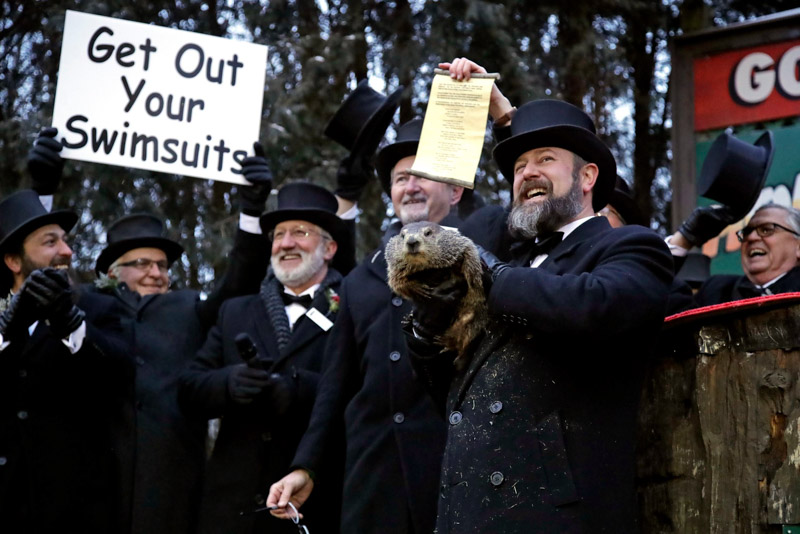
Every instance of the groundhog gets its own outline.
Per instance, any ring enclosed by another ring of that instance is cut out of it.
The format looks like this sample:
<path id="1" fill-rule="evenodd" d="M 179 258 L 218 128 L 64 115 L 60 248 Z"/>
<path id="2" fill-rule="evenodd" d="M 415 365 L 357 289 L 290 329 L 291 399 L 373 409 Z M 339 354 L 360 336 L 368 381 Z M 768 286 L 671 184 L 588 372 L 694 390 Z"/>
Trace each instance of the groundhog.
<path id="1" fill-rule="evenodd" d="M 388 264 L 388 283 L 393 291 L 406 299 L 418 302 L 430 297 L 432 288 L 451 280 L 460 279 L 467 283 L 467 292 L 459 304 L 453 323 L 437 340 L 444 348 L 458 352 L 455 362 L 460 369 L 466 362 L 466 351 L 469 345 L 479 334 L 487 323 L 487 306 L 483 288 L 481 260 L 477 249 L 473 242 L 456 231 L 445 229 L 435 223 L 426 222 L 408 224 L 387 245 L 385 254 Z"/>

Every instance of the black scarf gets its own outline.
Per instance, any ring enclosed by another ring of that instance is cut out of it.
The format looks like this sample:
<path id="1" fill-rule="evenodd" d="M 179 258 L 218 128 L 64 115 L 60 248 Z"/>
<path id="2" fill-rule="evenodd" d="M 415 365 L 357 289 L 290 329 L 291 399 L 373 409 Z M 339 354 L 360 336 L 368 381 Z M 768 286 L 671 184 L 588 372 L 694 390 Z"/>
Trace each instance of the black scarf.
<path id="1" fill-rule="evenodd" d="M 279 352 L 283 351 L 290 341 L 292 332 L 286 312 L 282 294 L 285 288 L 276 277 L 271 268 L 262 283 L 259 295 L 275 332 Z M 339 283 L 342 278 L 338 271 L 329 267 L 326 276 L 314 294 L 315 302 L 319 296 L 324 294 L 331 285 Z"/>

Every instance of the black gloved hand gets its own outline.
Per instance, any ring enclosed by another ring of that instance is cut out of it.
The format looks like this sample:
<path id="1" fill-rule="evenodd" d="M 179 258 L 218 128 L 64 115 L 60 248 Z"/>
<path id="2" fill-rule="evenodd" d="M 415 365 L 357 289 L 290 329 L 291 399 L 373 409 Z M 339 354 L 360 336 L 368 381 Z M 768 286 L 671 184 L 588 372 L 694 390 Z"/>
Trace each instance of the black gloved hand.
<path id="1" fill-rule="evenodd" d="M 488 271 L 489 276 L 487 276 L 485 272 L 483 277 L 484 287 L 484 291 L 488 293 L 492 285 L 500 274 L 504 271 L 511 268 L 510 265 L 502 261 L 493 254 L 482 247 L 476 244 L 481 260 L 486 267 L 485 271 Z"/>
<path id="2" fill-rule="evenodd" d="M 64 162 L 59 153 L 62 149 L 61 142 L 55 139 L 58 132 L 56 128 L 47 127 L 42 129 L 28 154 L 28 169 L 32 179 L 32 188 L 40 195 L 52 195 L 57 190 L 61 180 Z"/>
<path id="3" fill-rule="evenodd" d="M 297 389 L 296 381 L 291 377 L 277 373 L 273 373 L 269 375 L 264 392 L 268 399 L 271 413 L 277 416 L 283 416 L 288 412 L 294 402 Z"/>
<path id="4" fill-rule="evenodd" d="M 46 321 L 52 333 L 60 338 L 66 338 L 79 327 L 85 318 L 85 313 L 74 304 L 73 297 L 73 291 L 66 270 L 49 268 L 33 271 L 29 278 L 30 291 L 41 310 L 41 315 Z"/>
<path id="5" fill-rule="evenodd" d="M 257 397 L 268 384 L 269 373 L 261 369 L 251 368 L 246 363 L 233 365 L 229 375 L 227 385 L 230 398 L 235 402 L 239 404 L 249 404 Z"/>
<path id="6" fill-rule="evenodd" d="M 334 194 L 342 198 L 353 201 L 358 201 L 369 181 L 374 174 L 374 168 L 370 162 L 371 154 L 366 154 L 362 151 L 353 152 L 341 160 L 337 173 L 336 187 Z"/>
<path id="7" fill-rule="evenodd" d="M 726 227 L 740 219 L 737 215 L 733 213 L 729 207 L 721 205 L 697 207 L 681 225 L 678 230 L 693 246 L 700 246 L 709 240 L 719 235 Z"/>
<path id="8" fill-rule="evenodd" d="M 450 279 L 437 286 L 432 287 L 428 296 L 412 301 L 412 323 L 414 331 L 421 336 L 430 340 L 442 334 L 452 323 L 456 315 L 458 305 L 466 294 L 468 289 L 466 281 L 462 279 Z"/>
<path id="9" fill-rule="evenodd" d="M 14 341 L 24 336 L 28 328 L 33 322 L 37 320 L 36 313 L 36 302 L 29 290 L 28 280 L 26 280 L 17 293 L 13 295 L 4 311 L 0 315 L 0 335 L 2 335 L 4 341 Z"/>
<path id="10" fill-rule="evenodd" d="M 259 216 L 265 209 L 266 201 L 272 187 L 273 176 L 268 165 L 263 147 L 259 142 L 255 142 L 253 146 L 255 155 L 244 159 L 241 165 L 243 177 L 253 184 L 252 186 L 245 186 L 243 185 L 239 187 L 241 208 L 243 213 L 252 216 Z"/>

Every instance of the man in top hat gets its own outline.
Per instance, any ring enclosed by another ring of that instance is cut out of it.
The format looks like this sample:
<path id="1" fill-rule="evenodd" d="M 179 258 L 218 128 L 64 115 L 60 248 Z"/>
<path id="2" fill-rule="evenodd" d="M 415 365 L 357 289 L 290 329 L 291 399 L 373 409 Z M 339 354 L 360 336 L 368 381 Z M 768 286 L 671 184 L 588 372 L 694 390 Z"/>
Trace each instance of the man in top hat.
<path id="1" fill-rule="evenodd" d="M 422 126 L 422 119 L 413 119 L 399 128 L 394 142 L 383 147 L 377 155 L 376 168 L 382 185 L 390 196 L 397 220 L 390 226 L 379 248 L 371 254 L 346 277 L 340 290 L 341 308 L 326 350 L 326 365 L 308 428 L 291 463 L 296 469 L 272 486 L 267 504 L 282 506 L 273 514 L 287 517 L 286 503 L 301 506 L 317 483 L 326 483 L 320 472 L 326 464 L 329 444 L 336 440 L 342 420 L 346 437 L 346 459 L 344 477 L 341 532 L 351 534 L 399 534 L 431 532 L 434 526 L 439 472 L 446 430 L 430 398 L 414 379 L 400 320 L 410 311 L 410 304 L 391 292 L 386 281 L 387 264 L 383 252 L 386 242 L 407 223 L 428 220 L 455 227 L 461 222 L 450 210 L 460 202 L 463 188 L 419 178 L 408 173 L 417 151 Z"/>
<path id="2" fill-rule="evenodd" d="M 222 302 L 229 297 L 255 292 L 267 268 L 267 243 L 258 226 L 258 216 L 262 214 L 273 176 L 262 157 L 252 156 L 242 162 L 243 176 L 255 185 L 238 189 L 242 210 L 227 269 L 207 299 L 201 299 L 198 291 L 188 289 L 170 290 L 169 268 L 182 254 L 183 246 L 166 236 L 163 222 L 153 214 L 140 213 L 122 217 L 108 226 L 106 247 L 99 255 L 95 265 L 98 281 L 86 291 L 112 298 L 118 305 L 116 316 L 132 340 L 135 350 L 129 352 L 129 379 L 121 389 L 126 398 L 125 409 L 116 438 L 122 498 L 120 524 L 124 532 L 148 534 L 154 532 L 193 533 L 199 504 L 201 475 L 205 457 L 206 423 L 204 419 L 187 417 L 179 407 L 177 397 L 178 376 L 200 348 Z M 61 176 L 60 143 L 48 143 L 43 139 L 56 137 L 57 131 L 47 128 L 36 142 L 37 151 L 30 156 L 37 159 L 41 181 L 60 182 Z"/>
<path id="3" fill-rule="evenodd" d="M 611 531 L 635 533 L 637 510 L 634 483 L 634 432 L 643 365 L 653 337 L 660 329 L 672 277 L 672 261 L 667 247 L 654 232 L 634 224 L 613 230 L 606 219 L 594 214 L 608 203 L 616 179 L 616 164 L 609 149 L 596 134 L 591 118 L 575 106 L 554 99 L 528 102 L 515 113 L 507 136 L 494 148 L 494 158 L 506 178 L 513 182 L 513 207 L 508 220 L 509 229 L 520 238 L 508 265 L 483 252 L 491 278 L 486 296 L 491 321 L 484 335 L 471 351 L 466 367 L 457 372 L 453 365 L 453 354 L 442 354 L 434 339 L 451 323 L 443 317 L 455 307 L 436 307 L 438 318 L 425 311 L 429 303 L 418 302 L 406 332 L 420 370 L 427 376 L 440 403 L 446 406 L 448 437 L 443 466 L 437 524 L 437 533 L 486 532 L 518 533 Z M 466 73 L 475 71 L 466 63 Z"/>
<path id="4" fill-rule="evenodd" d="M 743 275 L 717 275 L 711 276 L 701 284 L 694 296 L 692 307 L 706 306 L 755 297 L 789 292 L 800 291 L 800 210 L 771 202 L 757 208 L 747 224 L 736 233 L 741 245 L 740 253 Z M 673 244 L 678 243 L 684 244 L 685 236 L 677 232 L 671 239 Z"/>
<path id="5" fill-rule="evenodd" d="M 355 218 L 355 211 L 351 216 L 347 210 L 355 210 L 355 206 L 367 184 L 375 173 L 373 162 L 375 152 L 392 120 L 405 88 L 401 86 L 387 97 L 372 89 L 366 80 L 362 80 L 348 96 L 326 126 L 325 135 L 347 149 L 349 153 L 340 163 L 337 173 L 337 187 L 335 191 L 340 208 L 340 216 L 347 218 Z M 484 201 L 480 195 L 471 190 L 464 189 L 462 193 L 462 199 L 455 207 L 459 217 L 463 218 L 484 205 Z M 381 183 L 386 194 L 391 197 L 388 178 L 391 169 L 385 158 L 378 172 Z M 422 125 L 421 121 L 407 123 L 404 134 L 412 143 L 416 143 Z M 416 149 L 408 155 L 415 155 Z"/>
<path id="6" fill-rule="evenodd" d="M 297 532 L 293 524 L 253 510 L 264 506 L 266 488 L 289 469 L 298 443 L 308 423 L 321 371 L 325 344 L 339 309 L 340 272 L 335 268 L 338 242 L 348 239 L 349 228 L 336 214 L 337 199 L 322 187 L 308 183 L 288 183 L 278 192 L 278 208 L 261 216 L 261 227 L 272 241 L 271 268 L 261 285 L 259 293 L 229 300 L 223 304 L 217 322 L 191 366 L 182 374 L 181 397 L 186 410 L 200 413 L 206 418 L 222 418 L 221 428 L 206 470 L 198 532 L 217 533 Z M 340 470 L 336 465 L 337 455 L 328 449 L 332 460 L 319 467 L 318 477 L 323 481 L 305 511 L 307 524 L 312 532 L 336 532 L 340 508 Z M 241 347 L 239 338 L 244 332 L 253 343 L 253 350 Z M 338 440 L 333 438 L 327 445 L 334 449 Z"/>
<path id="7" fill-rule="evenodd" d="M 609 224 L 614 228 L 620 227 L 630 224 L 637 224 L 642 226 L 649 227 L 649 223 L 646 218 L 642 215 L 633 197 L 632 191 L 626 182 L 620 176 L 616 176 L 615 185 L 608 203 L 605 207 L 598 211 L 598 215 L 604 216 L 609 219 Z"/>
<path id="8" fill-rule="evenodd" d="M 113 300 L 84 294 L 78 303 L 67 273 L 73 255 L 65 236 L 78 220 L 77 214 L 67 211 L 47 212 L 34 190 L 22 190 L 0 201 L 0 276 L 4 282 L 0 299 L 0 512 L 5 530 L 12 532 L 48 532 L 65 531 L 106 533 L 114 531 L 117 511 L 117 483 L 112 454 L 112 428 L 120 402 L 115 392 L 122 383 L 121 367 L 122 340 L 110 337 L 120 333 Z"/>
<path id="9" fill-rule="evenodd" d="M 700 173 L 699 186 L 702 195 L 722 203 L 696 208 L 673 235 L 667 238 L 677 268 L 681 270 L 690 248 L 700 246 L 743 218 L 754 206 L 766 181 L 774 151 L 771 132 L 767 131 L 759 137 L 753 145 L 742 141 L 727 132 L 720 135 L 711 146 Z M 709 277 L 700 285 L 692 301 L 685 306 L 699 307 L 759 296 L 800 290 L 800 276 L 797 268 L 800 257 L 800 210 L 770 202 L 757 208 L 746 225 L 736 233 L 741 245 L 741 264 L 744 275 L 717 275 Z"/>

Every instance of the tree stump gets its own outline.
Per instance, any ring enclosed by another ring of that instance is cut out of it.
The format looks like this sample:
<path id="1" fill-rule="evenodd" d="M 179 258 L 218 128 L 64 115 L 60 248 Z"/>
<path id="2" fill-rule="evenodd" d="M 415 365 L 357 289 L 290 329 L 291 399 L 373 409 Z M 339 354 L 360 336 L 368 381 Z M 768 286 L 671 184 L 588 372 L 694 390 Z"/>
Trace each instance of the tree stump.
<path id="1" fill-rule="evenodd" d="M 644 386 L 640 409 L 637 469 L 642 533 L 780 533 L 783 525 L 800 525 L 800 319 L 800 304 L 795 300 L 776 300 L 764 307 L 727 310 L 723 315 L 698 315 L 676 327 L 667 326 Z"/>

